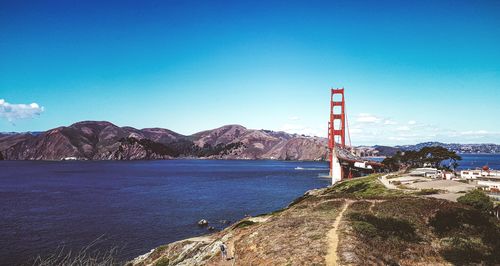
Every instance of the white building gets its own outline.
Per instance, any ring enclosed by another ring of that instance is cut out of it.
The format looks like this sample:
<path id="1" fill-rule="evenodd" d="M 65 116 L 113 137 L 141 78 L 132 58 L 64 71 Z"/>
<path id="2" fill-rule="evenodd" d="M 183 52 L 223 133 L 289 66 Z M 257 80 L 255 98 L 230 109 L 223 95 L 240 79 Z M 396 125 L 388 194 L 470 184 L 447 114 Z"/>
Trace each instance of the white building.
<path id="1" fill-rule="evenodd" d="M 482 188 L 484 190 L 494 192 L 500 192 L 500 182 L 494 181 L 489 181 L 479 180 L 477 183 L 478 187 Z"/>
<path id="2" fill-rule="evenodd" d="M 441 176 L 442 178 L 447 180 L 451 180 L 455 179 L 455 174 L 452 172 L 444 171 L 440 171 Z"/>
<path id="3" fill-rule="evenodd" d="M 421 176 L 431 178 L 436 178 L 438 175 L 439 174 L 437 169 L 435 168 L 417 168 L 412 170 L 411 170 L 409 174 L 411 176 Z"/>
<path id="4" fill-rule="evenodd" d="M 496 170 L 490 170 L 476 169 L 474 170 L 463 170 L 459 173 L 463 179 L 469 179 L 488 178 L 492 178 L 496 179 L 496 178 L 500 179 L 500 171 Z"/>

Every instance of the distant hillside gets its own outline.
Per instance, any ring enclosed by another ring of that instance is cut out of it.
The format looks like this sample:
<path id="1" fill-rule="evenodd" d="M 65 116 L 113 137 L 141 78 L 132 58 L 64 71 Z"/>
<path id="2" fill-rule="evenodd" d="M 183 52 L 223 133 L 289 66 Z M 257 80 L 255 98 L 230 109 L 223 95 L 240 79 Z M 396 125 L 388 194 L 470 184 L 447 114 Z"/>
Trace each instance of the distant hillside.
<path id="1" fill-rule="evenodd" d="M 119 127 L 109 122 L 103 121 L 82 121 L 66 127 L 59 127 L 44 132 L 30 133 L 8 133 L 0 134 L 0 152 L 4 160 L 60 160 L 66 158 L 73 158 L 91 160 L 138 160 L 159 159 L 192 158 L 235 159 L 269 159 L 292 160 L 324 160 L 328 157 L 325 138 L 309 137 L 266 130 L 252 130 L 239 125 L 229 125 L 214 129 L 204 131 L 188 136 L 182 135 L 167 129 L 157 128 L 138 129 L 131 127 Z"/>
<path id="2" fill-rule="evenodd" d="M 415 145 L 411 145 L 397 146 L 395 147 L 404 150 L 418 150 L 424 147 L 435 146 L 441 146 L 458 153 L 500 153 L 500 145 L 494 144 L 459 144 L 453 143 L 449 144 L 437 142 L 426 142 L 424 143 L 420 143 Z"/>
<path id="3" fill-rule="evenodd" d="M 418 150 L 424 147 L 441 146 L 456 152 L 460 154 L 476 154 L 480 153 L 489 154 L 500 154 L 500 145 L 494 144 L 449 144 L 438 142 L 426 142 L 413 145 L 403 145 L 391 147 L 392 146 L 382 146 L 378 145 L 372 146 L 363 146 L 355 147 L 356 153 L 361 156 L 390 156 L 394 155 L 397 151 Z"/>

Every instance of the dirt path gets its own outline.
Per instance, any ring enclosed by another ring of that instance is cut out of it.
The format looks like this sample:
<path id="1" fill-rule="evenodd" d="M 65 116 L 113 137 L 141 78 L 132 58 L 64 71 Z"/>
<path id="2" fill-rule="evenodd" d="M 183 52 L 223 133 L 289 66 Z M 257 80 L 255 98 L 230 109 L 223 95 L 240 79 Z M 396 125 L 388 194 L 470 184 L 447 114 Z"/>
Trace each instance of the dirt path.
<path id="1" fill-rule="evenodd" d="M 351 203 L 350 201 L 347 201 L 340 212 L 337 216 L 334 222 L 333 227 L 328 233 L 327 238 L 328 236 L 328 244 L 329 242 L 328 252 L 326 256 L 326 265 L 329 266 L 338 265 L 338 257 L 337 252 L 339 241 L 339 229 L 340 223 L 343 217 L 345 212 L 348 208 Z"/>

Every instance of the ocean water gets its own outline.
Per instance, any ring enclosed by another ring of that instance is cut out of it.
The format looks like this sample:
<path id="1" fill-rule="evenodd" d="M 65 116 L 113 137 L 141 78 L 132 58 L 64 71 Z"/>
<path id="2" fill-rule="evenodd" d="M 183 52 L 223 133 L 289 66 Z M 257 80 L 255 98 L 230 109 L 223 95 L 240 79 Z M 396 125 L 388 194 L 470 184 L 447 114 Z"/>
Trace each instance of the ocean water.
<path id="1" fill-rule="evenodd" d="M 195 223 L 203 217 L 219 230 L 225 226 L 220 220 L 236 221 L 247 215 L 256 215 L 280 209 L 309 189 L 327 187 L 331 180 L 318 176 L 328 173 L 327 163 L 321 162 L 184 160 L 164 161 L 130 161 L 126 162 L 106 161 L 78 161 L 56 162 L 30 161 L 0 161 L 0 265 L 14 265 L 27 264 L 34 256 L 50 254 L 63 247 L 67 250 L 78 250 L 99 238 L 95 248 L 106 249 L 118 247 L 118 259 L 127 260 L 144 253 L 157 246 L 178 240 L 208 233 L 207 229 L 198 227 Z M 304 170 L 294 170 L 301 166 Z"/>
<path id="2" fill-rule="evenodd" d="M 480 168 L 484 166 L 487 166 L 492 169 L 499 170 L 500 170 L 500 154 L 460 154 L 463 160 L 459 161 L 459 165 L 458 169 L 462 170 L 463 169 L 471 169 Z"/>

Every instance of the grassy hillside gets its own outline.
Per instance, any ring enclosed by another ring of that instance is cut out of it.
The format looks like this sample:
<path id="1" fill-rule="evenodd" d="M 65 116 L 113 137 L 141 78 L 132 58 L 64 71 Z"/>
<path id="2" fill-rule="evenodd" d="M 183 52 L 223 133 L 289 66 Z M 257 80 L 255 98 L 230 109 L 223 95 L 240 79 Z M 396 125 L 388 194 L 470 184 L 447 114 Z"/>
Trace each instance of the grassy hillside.
<path id="1" fill-rule="evenodd" d="M 185 240 L 166 245 L 156 249 L 150 254 L 131 263 L 138 265 L 232 265 L 233 261 L 237 265 L 325 265 L 327 256 L 334 254 L 334 259 L 343 265 L 365 265 L 369 264 L 386 265 L 468 265 L 472 264 L 493 265 L 500 265 L 500 224 L 496 219 L 467 205 L 386 189 L 378 180 L 376 175 L 344 182 L 333 187 L 310 191 L 290 204 L 287 208 L 270 214 L 243 220 L 224 230 L 204 237 Z M 234 260 L 222 261 L 217 247 L 222 240 L 226 243 Z M 337 217 L 341 220 L 337 229 L 332 226 Z M 337 241 L 334 246 L 331 241 Z"/>

